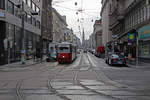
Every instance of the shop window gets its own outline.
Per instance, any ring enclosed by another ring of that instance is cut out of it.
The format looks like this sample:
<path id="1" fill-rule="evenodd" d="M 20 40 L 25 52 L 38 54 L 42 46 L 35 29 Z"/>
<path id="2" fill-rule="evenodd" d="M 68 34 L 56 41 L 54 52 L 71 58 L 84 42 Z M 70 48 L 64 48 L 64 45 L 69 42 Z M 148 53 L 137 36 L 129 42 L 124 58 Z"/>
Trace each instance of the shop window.
<path id="1" fill-rule="evenodd" d="M 8 0 L 8 4 L 7 9 L 8 13 L 14 14 L 14 4 L 10 1 Z"/>
<path id="2" fill-rule="evenodd" d="M 149 49 L 150 46 L 147 44 L 141 44 L 139 50 L 139 56 L 145 58 L 150 58 L 150 47 Z"/>
<path id="3" fill-rule="evenodd" d="M 0 9 L 5 9 L 5 0 L 0 0 Z"/>
<path id="4" fill-rule="evenodd" d="M 15 28 L 16 30 L 15 35 L 16 47 L 16 51 L 19 52 L 20 52 L 21 48 L 21 41 L 20 43 L 21 39 L 21 28 L 20 28 L 16 26 Z"/>

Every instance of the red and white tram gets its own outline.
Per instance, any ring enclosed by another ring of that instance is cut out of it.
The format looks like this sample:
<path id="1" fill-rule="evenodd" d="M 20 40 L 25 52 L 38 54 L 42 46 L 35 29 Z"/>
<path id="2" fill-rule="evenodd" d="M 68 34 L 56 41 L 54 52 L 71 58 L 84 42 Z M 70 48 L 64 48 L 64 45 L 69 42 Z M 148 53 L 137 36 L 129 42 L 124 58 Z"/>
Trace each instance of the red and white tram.
<path id="1" fill-rule="evenodd" d="M 76 45 L 71 43 L 63 42 L 64 43 L 59 43 L 58 46 L 57 51 L 58 49 L 57 54 L 57 61 L 60 63 L 70 63 L 74 60 L 75 60 L 77 56 L 76 49 Z"/>

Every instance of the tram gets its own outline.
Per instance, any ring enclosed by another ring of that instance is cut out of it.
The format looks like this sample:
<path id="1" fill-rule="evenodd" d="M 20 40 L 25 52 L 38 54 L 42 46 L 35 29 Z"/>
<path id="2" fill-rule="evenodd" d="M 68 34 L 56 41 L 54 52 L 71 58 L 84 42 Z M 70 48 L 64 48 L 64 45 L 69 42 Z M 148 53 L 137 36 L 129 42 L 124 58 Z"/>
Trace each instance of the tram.
<path id="1" fill-rule="evenodd" d="M 63 43 L 59 43 L 57 48 L 58 52 L 57 53 L 57 61 L 60 63 L 71 63 L 72 61 L 76 59 L 77 55 L 76 45 L 72 43 L 64 42 Z"/>

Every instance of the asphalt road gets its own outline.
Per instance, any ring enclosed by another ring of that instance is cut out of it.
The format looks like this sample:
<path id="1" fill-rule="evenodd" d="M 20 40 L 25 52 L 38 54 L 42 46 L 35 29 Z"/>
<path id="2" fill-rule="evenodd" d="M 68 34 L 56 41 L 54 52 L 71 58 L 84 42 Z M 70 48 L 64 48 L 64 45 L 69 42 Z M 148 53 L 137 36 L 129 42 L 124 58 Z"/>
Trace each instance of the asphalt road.
<path id="1" fill-rule="evenodd" d="M 110 66 L 105 64 L 104 60 L 96 57 L 89 53 L 84 53 L 77 56 L 79 57 L 71 64 L 58 64 L 55 62 L 46 62 L 38 64 L 25 68 L 14 68 L 10 70 L 9 69 L 5 70 L 6 69 L 0 70 L 0 100 L 150 100 L 150 78 L 149 80 L 150 74 L 150 68 L 143 69 L 137 68 L 132 68 L 124 66 Z"/>

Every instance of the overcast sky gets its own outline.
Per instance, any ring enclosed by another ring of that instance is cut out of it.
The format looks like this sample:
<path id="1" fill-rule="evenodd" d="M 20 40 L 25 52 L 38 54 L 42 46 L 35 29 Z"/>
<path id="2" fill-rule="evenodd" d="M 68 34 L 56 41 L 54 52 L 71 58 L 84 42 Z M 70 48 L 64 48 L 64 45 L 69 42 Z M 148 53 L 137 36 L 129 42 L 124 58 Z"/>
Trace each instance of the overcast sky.
<path id="1" fill-rule="evenodd" d="M 53 0 L 53 7 L 62 15 L 66 15 L 68 27 L 73 29 L 75 34 L 79 37 L 81 38 L 81 33 L 80 35 L 79 30 L 81 30 L 82 31 L 84 27 L 84 29 L 86 39 L 90 37 L 89 36 L 93 31 L 93 25 L 95 20 L 100 19 L 101 2 L 101 0 L 83 0 L 83 6 L 82 4 L 82 0 Z M 76 15 L 77 10 L 81 9 L 82 8 L 83 8 L 83 12 L 82 13 L 80 12 L 77 14 Z M 77 6 L 75 6 L 75 2 L 77 2 Z M 79 23 L 78 21 L 79 18 Z M 93 23 L 92 21 L 93 19 Z M 80 29 L 79 28 L 80 25 Z"/>

